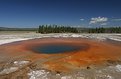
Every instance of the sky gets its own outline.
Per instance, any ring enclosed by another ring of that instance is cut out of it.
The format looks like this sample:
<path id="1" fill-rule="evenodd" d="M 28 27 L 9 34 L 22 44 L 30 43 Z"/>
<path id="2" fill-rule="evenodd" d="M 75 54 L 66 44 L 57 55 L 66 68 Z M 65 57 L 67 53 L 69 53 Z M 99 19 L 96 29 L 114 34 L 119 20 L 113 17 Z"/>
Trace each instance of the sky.
<path id="1" fill-rule="evenodd" d="M 0 27 L 37 27 L 40 25 L 45 24 L 49 24 L 66 25 L 82 27 L 101 27 L 99 26 L 108 27 L 117 26 L 121 26 L 121 0 L 0 0 Z"/>

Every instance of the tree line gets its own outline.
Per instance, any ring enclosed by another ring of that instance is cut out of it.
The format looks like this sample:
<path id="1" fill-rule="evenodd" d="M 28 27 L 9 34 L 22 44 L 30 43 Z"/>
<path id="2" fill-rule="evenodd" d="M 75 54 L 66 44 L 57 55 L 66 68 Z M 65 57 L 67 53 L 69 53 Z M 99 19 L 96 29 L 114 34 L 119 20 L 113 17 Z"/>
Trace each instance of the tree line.
<path id="1" fill-rule="evenodd" d="M 60 25 L 62 26 L 58 25 L 40 25 L 38 31 L 38 32 L 43 34 L 50 33 L 121 33 L 121 27 L 103 27 L 89 28 L 81 28 L 77 27 L 79 28 L 75 27 L 65 26 Z"/>
<path id="2" fill-rule="evenodd" d="M 40 25 L 38 31 L 38 32 L 43 34 L 50 33 L 78 33 L 78 32 L 77 28 L 68 26 L 56 25 Z"/>
<path id="3" fill-rule="evenodd" d="M 56 25 L 40 25 L 38 31 L 40 33 L 45 33 L 43 34 L 48 33 L 121 33 L 121 27 L 103 27 L 89 28 L 81 28 L 77 27 L 79 28 L 75 27 L 65 26 L 60 25 L 62 26 Z"/>
<path id="4" fill-rule="evenodd" d="M 90 28 L 88 29 L 88 33 L 121 33 L 121 27 L 106 27 L 108 28 L 104 27 L 106 28 L 102 27 L 97 27 L 99 28 Z"/>
<path id="5" fill-rule="evenodd" d="M 121 27 L 102 27 L 92 28 L 88 28 L 74 27 L 69 26 L 57 25 L 40 25 L 39 28 L 12 28 L 0 27 L 0 31 L 35 31 L 43 34 L 50 33 L 121 33 Z"/>

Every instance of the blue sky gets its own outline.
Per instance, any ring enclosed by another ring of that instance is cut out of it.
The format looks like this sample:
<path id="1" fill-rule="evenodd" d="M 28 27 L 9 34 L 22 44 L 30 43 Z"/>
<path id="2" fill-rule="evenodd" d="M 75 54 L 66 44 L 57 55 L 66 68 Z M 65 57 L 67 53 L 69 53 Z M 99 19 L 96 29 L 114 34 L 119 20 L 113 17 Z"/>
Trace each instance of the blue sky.
<path id="1" fill-rule="evenodd" d="M 50 24 L 67 25 L 84 27 L 91 27 L 106 26 L 104 27 L 111 26 L 121 26 L 121 0 L 0 0 L 0 27 L 37 27 L 42 24 Z"/>

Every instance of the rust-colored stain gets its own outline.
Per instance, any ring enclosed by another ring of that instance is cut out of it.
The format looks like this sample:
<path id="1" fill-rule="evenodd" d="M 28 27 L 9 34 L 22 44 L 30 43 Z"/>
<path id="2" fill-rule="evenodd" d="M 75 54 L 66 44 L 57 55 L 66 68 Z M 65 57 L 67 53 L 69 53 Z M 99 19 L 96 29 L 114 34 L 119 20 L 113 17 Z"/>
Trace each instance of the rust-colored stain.
<path id="1" fill-rule="evenodd" d="M 88 66 L 95 65 L 104 65 L 108 60 L 113 61 L 121 60 L 121 46 L 119 45 L 114 45 L 109 43 L 96 41 L 96 40 L 85 39 L 79 38 L 44 38 L 40 39 L 36 39 L 24 41 L 11 43 L 9 44 L 1 45 L 0 48 L 0 56 L 3 56 L 7 58 L 16 58 L 20 56 L 21 60 L 23 59 L 32 61 L 35 65 L 36 63 L 38 67 L 43 68 L 54 71 L 61 71 L 63 72 L 71 70 L 77 70 L 81 68 L 84 68 Z M 64 53 L 54 54 L 48 54 L 38 53 L 30 49 L 33 47 L 39 45 L 44 45 L 46 44 L 67 44 L 77 46 L 84 46 L 84 49 L 81 49 L 81 50 Z"/>

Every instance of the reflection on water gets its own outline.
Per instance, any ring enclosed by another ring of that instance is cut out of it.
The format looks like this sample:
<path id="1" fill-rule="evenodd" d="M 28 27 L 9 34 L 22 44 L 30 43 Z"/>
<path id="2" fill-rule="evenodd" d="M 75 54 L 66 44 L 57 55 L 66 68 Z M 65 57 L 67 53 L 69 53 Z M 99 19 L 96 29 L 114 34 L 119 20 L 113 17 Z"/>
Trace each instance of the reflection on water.
<path id="1" fill-rule="evenodd" d="M 82 48 L 78 46 L 66 45 L 62 44 L 64 45 L 60 44 L 62 45 L 50 45 L 36 46 L 34 47 L 33 50 L 39 53 L 43 53 L 50 54 L 58 53 L 67 52 L 79 50 Z"/>

